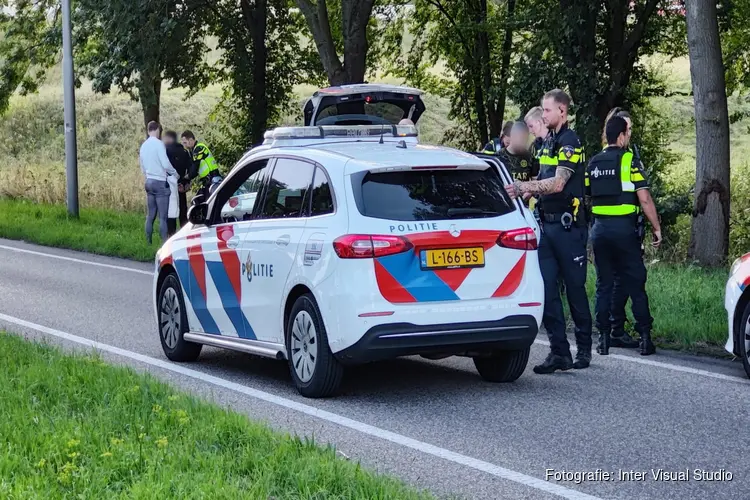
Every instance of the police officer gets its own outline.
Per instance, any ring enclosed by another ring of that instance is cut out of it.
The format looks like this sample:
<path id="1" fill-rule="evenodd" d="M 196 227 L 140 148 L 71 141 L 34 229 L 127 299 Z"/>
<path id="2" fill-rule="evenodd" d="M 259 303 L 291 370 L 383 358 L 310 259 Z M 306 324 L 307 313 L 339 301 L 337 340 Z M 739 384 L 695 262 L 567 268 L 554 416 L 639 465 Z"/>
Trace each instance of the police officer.
<path id="1" fill-rule="evenodd" d="M 625 330 L 626 316 L 625 307 L 629 298 L 620 279 L 616 275 L 612 295 L 613 297 L 610 316 L 612 327 L 610 342 L 610 347 L 633 348 L 639 348 L 639 342 L 633 339 Z M 629 149 L 633 154 L 633 163 L 643 168 L 638 149 L 631 141 L 632 131 L 632 118 L 628 111 L 616 106 L 609 112 L 605 121 L 605 126 L 611 117 L 616 116 L 624 118 L 628 126 L 628 131 L 627 129 Z M 643 250 L 643 237 L 646 233 L 643 230 L 643 213 L 638 213 L 639 231 L 639 239 L 641 242 L 641 247 Z M 602 133 L 602 138 L 603 146 L 607 147 L 606 128 Z M 636 325 L 636 332 L 638 329 L 638 325 Z"/>
<path id="2" fill-rule="evenodd" d="M 529 131 L 527 125 L 522 121 L 516 121 L 511 127 L 509 145 L 498 154 L 500 159 L 508 169 L 514 180 L 523 181 L 528 181 L 536 178 L 539 172 L 539 164 L 538 159 L 533 156 L 529 150 L 528 146 L 529 142 Z"/>
<path id="3" fill-rule="evenodd" d="M 498 154 L 503 149 L 507 147 L 510 141 L 510 135 L 513 122 L 508 120 L 504 125 L 501 134 L 499 138 L 493 138 L 490 142 L 486 144 L 481 152 L 485 154 Z"/>
<path id="4" fill-rule="evenodd" d="M 181 139 L 182 145 L 192 154 L 193 165 L 189 174 L 191 180 L 197 178 L 202 186 L 196 194 L 196 198 L 201 197 L 205 200 L 213 190 L 211 188 L 221 181 L 221 177 L 218 164 L 206 144 L 201 142 L 197 142 L 195 135 L 189 130 L 182 132 Z"/>
<path id="5" fill-rule="evenodd" d="M 535 106 L 525 115 L 524 120 L 529 130 L 535 137 L 530 149 L 532 156 L 537 157 L 541 154 L 542 145 L 549 131 L 543 121 L 543 109 L 539 106 Z"/>
<path id="6" fill-rule="evenodd" d="M 661 230 L 656 210 L 648 189 L 648 184 L 641 166 L 633 162 L 633 153 L 627 149 L 629 136 L 627 122 L 623 117 L 615 116 L 606 123 L 605 130 L 608 146 L 591 160 L 587 170 L 586 184 L 591 196 L 593 217 L 595 221 L 592 230 L 592 238 L 597 276 L 596 309 L 596 322 L 600 335 L 598 353 L 608 355 L 611 327 L 610 316 L 614 281 L 618 277 L 632 300 L 632 307 L 641 339 L 640 348 L 641 356 L 656 353 L 651 338 L 652 319 L 645 288 L 646 280 L 646 270 L 643 262 L 640 243 L 636 229 L 637 210 L 639 205 L 652 226 L 654 238 L 652 246 L 657 247 L 661 244 Z"/>
<path id="7" fill-rule="evenodd" d="M 586 282 L 587 257 L 586 250 L 588 230 L 582 205 L 584 193 L 585 170 L 583 160 L 583 149 L 577 135 L 569 128 L 567 115 L 571 98 L 562 90 L 556 89 L 545 94 L 542 100 L 543 120 L 550 131 L 543 144 L 540 158 L 540 173 L 537 181 L 517 182 L 505 187 L 512 198 L 520 197 L 540 196 L 540 215 L 543 233 L 539 248 L 540 265 L 545 287 L 545 304 L 543 314 L 543 323 L 550 339 L 551 352 L 543 363 L 534 367 L 535 374 L 552 373 L 557 370 L 581 369 L 589 367 L 591 359 L 592 335 L 592 320 L 585 286 Z M 576 342 L 578 349 L 574 364 L 566 334 L 566 323 L 557 280 L 560 274 L 565 282 L 568 301 L 575 326 Z"/>

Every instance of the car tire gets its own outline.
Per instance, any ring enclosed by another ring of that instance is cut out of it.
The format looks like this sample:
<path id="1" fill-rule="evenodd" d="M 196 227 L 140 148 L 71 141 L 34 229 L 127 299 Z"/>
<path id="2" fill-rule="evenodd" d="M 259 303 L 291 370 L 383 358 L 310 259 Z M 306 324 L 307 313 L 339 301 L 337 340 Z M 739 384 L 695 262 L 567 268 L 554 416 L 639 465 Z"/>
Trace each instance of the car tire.
<path id="1" fill-rule="evenodd" d="M 343 367 L 335 357 L 330 349 L 326 331 L 319 308 L 313 296 L 309 293 L 301 296 L 296 300 L 287 319 L 286 336 L 287 357 L 292 378 L 300 394 L 309 398 L 322 398 L 335 395 L 340 387 L 344 371 Z"/>
<path id="2" fill-rule="evenodd" d="M 203 345 L 184 340 L 184 335 L 189 329 L 185 304 L 180 283 L 176 275 L 172 273 L 165 278 L 160 288 L 157 304 L 157 316 L 159 335 L 162 347 L 166 357 L 172 361 L 181 362 L 195 361 L 199 356 Z"/>
<path id="3" fill-rule="evenodd" d="M 491 356 L 485 357 L 473 357 L 475 366 L 481 377 L 487 381 L 497 383 L 508 383 L 517 380 L 523 373 L 527 365 L 531 347 L 525 349 L 510 351 L 496 351 Z"/>
<path id="4" fill-rule="evenodd" d="M 745 307 L 737 336 L 738 345 L 738 349 L 741 356 L 746 375 L 750 378 L 750 359 L 747 358 L 750 356 L 750 349 L 748 345 L 750 342 L 750 301 L 745 306 Z"/>

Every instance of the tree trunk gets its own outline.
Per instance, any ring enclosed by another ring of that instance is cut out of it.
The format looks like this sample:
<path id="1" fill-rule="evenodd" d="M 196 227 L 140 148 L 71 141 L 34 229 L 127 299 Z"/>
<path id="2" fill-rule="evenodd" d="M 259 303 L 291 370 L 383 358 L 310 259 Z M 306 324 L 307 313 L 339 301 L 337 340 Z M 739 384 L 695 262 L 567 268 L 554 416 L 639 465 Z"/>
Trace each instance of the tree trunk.
<path id="1" fill-rule="evenodd" d="M 314 40 L 329 81 L 330 85 L 338 85 L 363 82 L 366 71 L 366 60 L 369 47 L 367 39 L 367 28 L 373 8 L 374 0 L 341 0 L 342 23 L 344 48 L 343 64 L 336 50 L 330 26 L 328 9 L 324 0 L 294 0 L 304 16 Z"/>
<path id="2" fill-rule="evenodd" d="M 498 114 L 498 98 L 492 98 L 490 91 L 493 85 L 492 76 L 492 66 L 487 19 L 488 13 L 486 0 L 480 0 L 477 11 L 473 15 L 476 24 L 483 27 L 477 30 L 475 41 L 479 57 L 474 60 L 475 67 L 474 71 L 481 72 L 482 76 L 484 90 L 486 93 L 486 112 L 490 137 L 498 137 L 502 128 L 502 114 Z"/>
<path id="3" fill-rule="evenodd" d="M 267 19 L 267 0 L 256 0 L 253 5 L 247 0 L 242 0 L 242 8 L 243 16 L 252 40 L 252 76 L 253 82 L 251 92 L 251 113 L 248 133 L 251 144 L 257 144 L 262 142 L 264 134 L 268 126 L 267 69 L 267 52 L 266 45 Z"/>
<path id="4" fill-rule="evenodd" d="M 725 262 L 728 255 L 730 200 L 730 174 L 729 127 L 725 79 L 718 25 L 716 3 L 712 0 L 692 0 L 686 3 L 687 33 L 692 87 L 694 95 L 696 130 L 696 183 L 689 256 L 700 264 L 706 266 L 720 266 Z"/>
<path id="5" fill-rule="evenodd" d="M 366 72 L 366 63 L 368 50 L 367 29 L 372 9 L 372 2 L 363 2 L 348 0 L 343 0 L 342 7 L 344 50 L 344 71 L 347 77 L 347 84 L 363 83 Z M 363 4 L 369 3 L 369 8 Z"/>
<path id="6" fill-rule="evenodd" d="M 515 14 L 516 0 L 507 0 L 506 25 L 502 50 L 502 57 L 500 73 L 500 91 L 498 97 L 498 104 L 497 113 L 502 121 L 503 120 L 505 111 L 507 92 L 507 81 L 510 68 L 513 32 L 513 23 Z"/>
<path id="7" fill-rule="evenodd" d="M 147 126 L 149 122 L 154 121 L 159 122 L 160 118 L 160 98 L 162 81 L 160 77 L 150 78 L 146 78 L 139 84 L 139 98 L 142 108 L 144 119 L 144 125 Z"/>

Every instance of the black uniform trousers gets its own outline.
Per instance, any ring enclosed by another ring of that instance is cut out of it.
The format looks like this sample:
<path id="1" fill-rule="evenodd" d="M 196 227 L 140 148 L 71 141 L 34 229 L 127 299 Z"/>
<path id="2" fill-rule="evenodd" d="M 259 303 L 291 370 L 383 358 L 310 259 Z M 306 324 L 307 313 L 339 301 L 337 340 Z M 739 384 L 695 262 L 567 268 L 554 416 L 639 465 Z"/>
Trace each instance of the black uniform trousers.
<path id="1" fill-rule="evenodd" d="M 188 208 L 187 201 L 187 190 L 189 189 L 189 185 L 186 185 L 183 191 L 178 193 L 179 197 L 179 217 L 180 227 L 184 227 L 187 223 L 187 212 Z"/>
<path id="2" fill-rule="evenodd" d="M 640 333 L 651 330 L 653 319 L 650 314 L 648 299 L 645 288 L 647 275 L 641 252 L 641 244 L 636 231 L 635 218 L 631 216 L 619 216 L 615 217 L 596 217 L 592 230 L 592 240 L 597 277 L 596 292 L 596 327 L 601 332 L 610 332 L 613 326 L 610 315 L 620 312 L 622 324 L 624 324 L 624 309 L 628 296 L 632 299 L 632 309 L 636 324 L 636 330 Z M 618 281 L 618 296 L 616 300 L 620 303 L 615 304 L 614 289 L 615 281 Z M 619 318 L 615 317 L 615 323 Z"/>
<path id="3" fill-rule="evenodd" d="M 549 337 L 552 353 L 564 356 L 570 355 L 570 348 L 566 333 L 566 323 L 558 280 L 561 276 L 565 286 L 566 294 L 572 317 L 575 324 L 575 332 L 577 347 L 581 350 L 590 350 L 592 343 L 592 319 L 586 289 L 587 267 L 587 249 L 588 227 L 574 225 L 567 231 L 560 222 L 544 222 L 542 235 L 538 251 L 545 292 L 545 303 L 543 313 L 543 324 Z"/>

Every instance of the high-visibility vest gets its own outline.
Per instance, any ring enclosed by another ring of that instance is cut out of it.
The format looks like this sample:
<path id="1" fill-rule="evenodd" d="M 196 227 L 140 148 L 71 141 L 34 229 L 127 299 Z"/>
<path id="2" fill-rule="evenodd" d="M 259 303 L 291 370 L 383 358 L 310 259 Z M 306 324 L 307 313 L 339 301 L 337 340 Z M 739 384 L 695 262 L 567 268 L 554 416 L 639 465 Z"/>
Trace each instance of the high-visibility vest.
<path id="1" fill-rule="evenodd" d="M 633 153 L 627 150 L 607 148 L 592 159 L 587 169 L 586 180 L 586 186 L 590 189 L 592 204 L 592 211 L 593 215 L 614 216 L 625 216 L 637 214 L 640 206 L 636 193 L 636 183 L 644 183 L 645 179 L 638 166 L 633 164 Z"/>
<path id="2" fill-rule="evenodd" d="M 200 162 L 198 172 L 198 177 L 202 179 L 206 178 L 211 172 L 219 170 L 218 164 L 207 146 L 203 143 L 197 143 L 194 148 L 193 159 Z"/>

